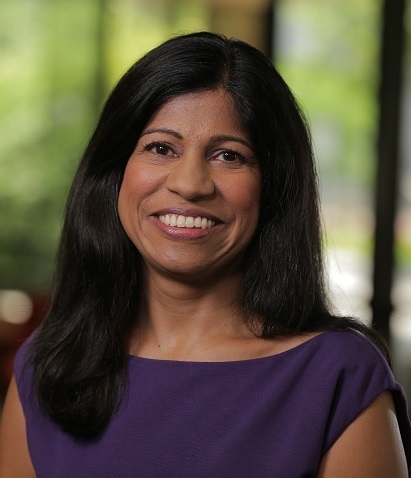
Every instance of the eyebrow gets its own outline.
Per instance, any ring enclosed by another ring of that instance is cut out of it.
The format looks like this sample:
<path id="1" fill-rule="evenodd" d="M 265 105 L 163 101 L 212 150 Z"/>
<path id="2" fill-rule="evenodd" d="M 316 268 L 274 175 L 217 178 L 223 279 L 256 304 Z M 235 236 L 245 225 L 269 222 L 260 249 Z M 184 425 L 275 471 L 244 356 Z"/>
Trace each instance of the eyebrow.
<path id="1" fill-rule="evenodd" d="M 212 138 L 212 142 L 218 143 L 219 142 L 228 141 L 232 141 L 237 142 L 245 146 L 251 150 L 253 152 L 253 148 L 251 144 L 246 140 L 242 138 L 234 136 L 226 135 L 217 135 Z"/>
<path id="2" fill-rule="evenodd" d="M 156 129 L 150 129 L 143 131 L 143 132 L 140 137 L 142 137 L 142 136 L 154 133 L 165 133 L 173 136 L 179 139 L 183 139 L 182 135 L 179 133 L 171 129 L 163 128 L 160 128 Z"/>
<path id="3" fill-rule="evenodd" d="M 232 141 L 237 142 L 247 147 L 253 151 L 253 147 L 249 142 L 242 138 L 236 136 L 226 135 L 217 135 L 212 137 L 211 142 L 216 143 L 224 141 Z M 154 129 L 150 129 L 143 131 L 140 137 L 150 134 L 157 133 L 163 133 L 168 134 L 177 138 L 181 140 L 184 138 L 181 134 L 174 130 L 166 128 L 156 128 Z"/>

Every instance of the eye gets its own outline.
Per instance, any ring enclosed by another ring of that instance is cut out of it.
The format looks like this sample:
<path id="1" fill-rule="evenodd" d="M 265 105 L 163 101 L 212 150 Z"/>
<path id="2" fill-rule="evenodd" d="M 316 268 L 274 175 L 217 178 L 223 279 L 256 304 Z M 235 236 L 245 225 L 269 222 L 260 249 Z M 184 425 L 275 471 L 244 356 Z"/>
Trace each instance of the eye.
<path id="1" fill-rule="evenodd" d="M 175 154 L 171 147 L 164 143 L 158 142 L 154 142 L 146 144 L 143 146 L 144 151 L 149 151 L 159 156 L 175 156 Z"/>
<path id="2" fill-rule="evenodd" d="M 230 162 L 230 163 L 234 162 L 245 163 L 246 159 L 242 154 L 237 151 L 229 150 L 222 150 L 213 155 L 213 159 L 219 159 L 225 162 Z"/>

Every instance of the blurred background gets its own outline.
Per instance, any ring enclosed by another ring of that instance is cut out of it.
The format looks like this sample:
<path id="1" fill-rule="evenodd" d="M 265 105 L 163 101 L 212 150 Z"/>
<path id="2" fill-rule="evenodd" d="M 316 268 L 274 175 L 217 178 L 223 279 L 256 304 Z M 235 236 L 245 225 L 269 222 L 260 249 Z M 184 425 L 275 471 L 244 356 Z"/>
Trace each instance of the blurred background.
<path id="1" fill-rule="evenodd" d="M 0 403 L 12 371 L 12 359 L 17 346 L 38 325 L 48 308 L 54 257 L 61 226 L 65 200 L 78 160 L 96 121 L 104 99 L 117 80 L 138 57 L 174 34 L 199 30 L 208 30 L 240 38 L 256 46 L 270 57 L 294 92 L 311 125 L 320 179 L 330 291 L 337 310 L 374 324 L 391 343 L 396 376 L 411 396 L 411 8 L 409 0 L 199 0 L 4 0 L 0 4 Z"/>

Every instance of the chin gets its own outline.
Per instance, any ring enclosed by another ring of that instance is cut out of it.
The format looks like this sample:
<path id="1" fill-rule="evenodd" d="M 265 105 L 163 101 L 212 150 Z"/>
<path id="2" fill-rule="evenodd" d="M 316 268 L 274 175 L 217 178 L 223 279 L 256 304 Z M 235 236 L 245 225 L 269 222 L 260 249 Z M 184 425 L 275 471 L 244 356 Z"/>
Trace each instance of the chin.
<path id="1" fill-rule="evenodd" d="M 182 279 L 183 278 L 192 278 L 192 279 L 205 277 L 210 274 L 210 268 L 205 268 L 199 265 L 195 266 L 191 265 L 174 263 L 176 264 L 166 266 L 164 265 L 156 268 L 158 272 L 173 277 Z"/>

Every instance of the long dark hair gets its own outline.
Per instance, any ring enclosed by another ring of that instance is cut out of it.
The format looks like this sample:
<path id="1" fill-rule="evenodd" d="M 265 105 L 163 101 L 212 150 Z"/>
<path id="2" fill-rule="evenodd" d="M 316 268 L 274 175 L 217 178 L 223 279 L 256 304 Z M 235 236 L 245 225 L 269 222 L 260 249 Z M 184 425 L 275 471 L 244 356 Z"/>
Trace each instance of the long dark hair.
<path id="1" fill-rule="evenodd" d="M 262 337 L 271 337 L 308 331 L 351 328 L 373 337 L 373 332 L 352 319 L 335 317 L 330 313 L 324 290 L 316 176 L 309 133 L 302 115 L 289 89 L 269 60 L 259 51 L 243 42 L 208 33 L 196 33 L 173 38 L 145 55 L 123 76 L 107 100 L 96 129 L 82 158 L 69 195 L 58 256 L 52 306 L 48 316 L 33 340 L 31 349 L 35 384 L 40 404 L 49 416 L 67 432 L 77 437 L 90 438 L 103 431 L 120 403 L 124 390 L 128 333 L 135 322 L 141 294 L 141 274 L 138 252 L 126 235 L 118 218 L 117 199 L 125 167 L 143 129 L 154 112 L 171 98 L 185 93 L 223 88 L 233 97 L 239 118 L 252 140 L 260 163 L 263 182 L 258 232 L 247 251 L 246 266 L 242 287 L 242 309 L 250 322 L 257 320 L 262 330 Z"/>

